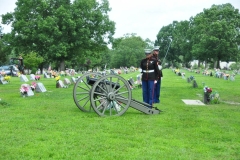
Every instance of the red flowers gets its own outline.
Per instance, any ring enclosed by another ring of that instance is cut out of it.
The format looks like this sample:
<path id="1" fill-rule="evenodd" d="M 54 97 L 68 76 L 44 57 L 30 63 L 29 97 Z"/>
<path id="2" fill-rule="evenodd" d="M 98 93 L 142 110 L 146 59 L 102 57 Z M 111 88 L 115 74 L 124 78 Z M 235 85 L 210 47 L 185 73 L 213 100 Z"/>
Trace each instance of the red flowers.
<path id="1" fill-rule="evenodd" d="M 206 86 L 204 88 L 204 92 L 209 93 L 213 92 L 212 91 L 212 88 L 210 88 Z"/>

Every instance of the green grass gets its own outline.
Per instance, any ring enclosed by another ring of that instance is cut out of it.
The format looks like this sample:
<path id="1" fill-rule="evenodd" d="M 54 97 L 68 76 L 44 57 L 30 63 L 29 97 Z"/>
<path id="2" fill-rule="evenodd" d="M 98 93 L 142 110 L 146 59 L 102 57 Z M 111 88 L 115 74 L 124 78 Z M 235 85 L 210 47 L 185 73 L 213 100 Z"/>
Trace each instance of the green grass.
<path id="1" fill-rule="evenodd" d="M 193 75 L 198 83 L 198 88 L 193 88 L 191 83 L 187 83 L 187 80 L 175 75 L 171 69 L 163 70 L 164 76 L 162 81 L 161 96 L 161 103 L 156 105 L 159 108 L 164 111 L 157 115 L 147 115 L 131 108 L 120 117 L 100 117 L 94 112 L 86 113 L 79 110 L 76 106 L 73 99 L 73 85 L 68 88 L 56 88 L 56 84 L 55 79 L 51 79 L 41 78 L 40 80 L 48 91 L 43 93 L 37 93 L 33 96 L 24 98 L 20 96 L 19 89 L 21 84 L 20 79 L 16 77 L 12 77 L 10 83 L 6 85 L 0 85 L 0 127 L 1 131 L 0 138 L 0 159 L 25 159 L 90 159 L 134 159 L 138 160 L 155 159 L 207 159 L 211 160 L 216 159 L 240 159 L 240 98 L 239 75 L 237 75 L 235 81 L 229 81 L 190 72 L 184 70 L 186 77 Z M 193 99 L 202 101 L 203 97 L 203 88 L 202 81 L 214 91 L 218 91 L 221 99 L 220 104 L 213 104 L 202 106 L 190 106 L 183 103 L 181 99 Z M 142 94 L 141 89 L 136 88 L 132 90 L 133 98 L 142 101 Z M 136 79 L 137 72 L 121 75 L 126 79 L 132 77 Z"/>

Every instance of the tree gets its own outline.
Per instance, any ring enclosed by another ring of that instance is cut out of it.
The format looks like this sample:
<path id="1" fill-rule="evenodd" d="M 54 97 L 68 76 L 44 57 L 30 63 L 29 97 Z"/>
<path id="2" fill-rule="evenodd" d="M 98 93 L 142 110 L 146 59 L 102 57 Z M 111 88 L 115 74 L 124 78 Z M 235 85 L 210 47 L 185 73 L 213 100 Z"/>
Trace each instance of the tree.
<path id="1" fill-rule="evenodd" d="M 24 63 L 25 70 L 26 69 L 33 69 L 31 70 L 35 69 L 35 71 L 42 62 L 43 62 L 43 58 L 40 56 L 36 54 L 38 53 L 34 52 L 29 52 L 31 53 L 25 54 L 23 55 Z"/>
<path id="2" fill-rule="evenodd" d="M 28 53 L 32 51 L 37 53 L 43 57 L 46 62 L 56 61 L 60 63 L 60 70 L 64 70 L 64 62 L 72 60 L 87 54 L 89 50 L 98 52 L 105 48 L 106 45 L 111 42 L 115 27 L 115 23 L 109 19 L 107 14 L 110 10 L 108 0 L 103 0 L 99 1 L 95 0 L 76 0 L 71 3 L 70 0 L 37 0 L 33 1 L 25 0 L 18 0 L 16 4 L 17 6 L 13 13 L 8 13 L 2 16 L 2 20 L 4 24 L 12 24 L 13 31 L 11 32 L 12 40 L 10 44 L 15 47 L 20 48 L 20 52 Z"/>
<path id="3" fill-rule="evenodd" d="M 177 21 L 172 22 L 174 23 L 162 27 L 157 35 L 157 40 L 155 41 L 155 45 L 160 46 L 159 57 L 159 58 L 162 62 L 164 65 L 166 62 L 166 61 L 170 62 L 172 65 L 176 63 L 174 62 L 178 62 L 182 61 L 179 58 L 179 50 L 177 45 L 177 41 L 175 41 L 175 36 L 174 38 L 173 33 L 177 23 Z M 171 47 L 170 45 L 171 43 Z"/>
<path id="4" fill-rule="evenodd" d="M 140 37 L 135 34 L 126 34 L 125 37 L 121 38 L 121 40 L 118 44 L 117 47 L 112 50 L 112 54 L 111 65 L 113 68 L 119 68 L 120 66 L 127 67 L 133 66 L 138 67 L 140 64 L 141 59 L 145 57 L 144 53 L 144 49 L 145 49 L 147 45 L 145 41 Z"/>
<path id="5" fill-rule="evenodd" d="M 238 47 L 240 43 L 240 34 L 239 30 L 240 22 L 240 17 L 239 10 L 234 8 L 231 4 L 227 3 L 222 5 L 214 5 L 209 9 L 204 9 L 203 12 L 196 15 L 193 20 L 192 29 L 194 33 L 192 38 L 194 43 L 193 42 L 192 52 L 199 60 L 207 62 L 212 60 L 217 62 L 217 66 L 214 67 L 220 68 L 220 61 L 225 61 L 229 62 L 231 60 L 237 60 L 237 55 L 239 54 Z"/>
<path id="6" fill-rule="evenodd" d="M 9 63 L 9 59 L 8 59 L 9 57 L 9 53 L 10 55 L 11 51 L 8 47 L 8 45 L 7 40 L 9 36 L 5 34 L 2 33 L 2 28 L 0 25 L 0 65 L 3 64 L 7 64 Z"/>

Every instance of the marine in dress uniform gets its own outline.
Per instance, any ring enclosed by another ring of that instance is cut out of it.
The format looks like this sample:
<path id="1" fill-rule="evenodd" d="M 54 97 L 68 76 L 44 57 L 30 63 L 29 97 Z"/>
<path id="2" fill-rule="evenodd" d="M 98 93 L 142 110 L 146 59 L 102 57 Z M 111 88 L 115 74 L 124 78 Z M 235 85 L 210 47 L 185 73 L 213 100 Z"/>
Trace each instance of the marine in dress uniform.
<path id="1" fill-rule="evenodd" d="M 162 76 L 163 78 L 162 69 L 161 62 L 158 58 L 159 50 L 159 46 L 155 46 L 153 50 L 153 54 L 152 59 L 154 59 L 158 61 L 158 66 L 159 70 L 157 84 L 156 82 L 155 88 L 154 103 L 160 103 L 160 96 L 161 80 Z"/>
<path id="2" fill-rule="evenodd" d="M 143 59 L 140 64 L 140 67 L 142 71 L 142 84 L 143 102 L 150 104 L 152 109 L 154 101 L 154 97 L 155 83 L 157 82 L 159 71 L 158 67 L 157 60 L 153 59 L 152 56 L 151 50 L 145 50 L 146 58 Z"/>

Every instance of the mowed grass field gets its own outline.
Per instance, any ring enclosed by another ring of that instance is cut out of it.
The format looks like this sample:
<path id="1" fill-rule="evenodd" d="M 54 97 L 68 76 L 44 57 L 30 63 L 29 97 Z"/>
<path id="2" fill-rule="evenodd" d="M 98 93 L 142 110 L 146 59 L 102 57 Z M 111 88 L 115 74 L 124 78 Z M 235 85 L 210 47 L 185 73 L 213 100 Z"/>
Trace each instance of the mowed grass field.
<path id="1" fill-rule="evenodd" d="M 73 98 L 73 84 L 66 88 L 56 88 L 56 82 L 54 78 L 49 79 L 41 77 L 40 82 L 42 82 L 47 90 L 47 92 L 41 93 L 37 93 L 33 96 L 24 98 L 20 96 L 19 89 L 22 83 L 18 77 L 12 77 L 10 83 L 5 85 L 0 85 L 0 159 L 5 160 L 13 160 L 18 159 L 22 160 L 45 159 L 67 159 L 65 160 L 85 159 L 90 160 L 94 159 L 101 160 L 111 159 L 136 160 L 180 159 L 229 160 L 236 160 L 240 158 L 240 75 L 236 75 L 235 81 L 230 81 L 182 70 L 186 74 L 186 78 L 190 76 L 194 76 L 199 88 L 193 88 L 192 83 L 187 83 L 187 80 L 179 76 L 175 75 L 171 69 L 166 69 L 162 71 L 164 75 L 162 82 L 161 95 L 161 104 L 154 105 L 163 111 L 158 115 L 147 115 L 130 107 L 122 116 L 114 117 L 100 117 L 94 112 L 86 113 L 79 110 L 75 104 Z M 203 83 L 220 94 L 220 103 L 201 106 L 197 105 L 186 105 L 181 99 L 203 100 Z M 142 92 L 140 88 L 134 88 L 132 91 L 133 98 L 142 101 Z M 136 81 L 137 72 L 122 75 L 126 79 L 133 77 Z M 25 83 L 31 84 L 31 81 Z"/>

